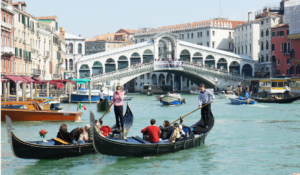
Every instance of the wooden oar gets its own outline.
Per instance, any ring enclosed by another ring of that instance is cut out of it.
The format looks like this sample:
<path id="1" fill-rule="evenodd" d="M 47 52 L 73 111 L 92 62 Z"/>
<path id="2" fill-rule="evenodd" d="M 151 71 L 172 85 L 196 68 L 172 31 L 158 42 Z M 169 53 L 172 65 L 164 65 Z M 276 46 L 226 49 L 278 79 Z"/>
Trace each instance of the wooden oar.
<path id="1" fill-rule="evenodd" d="M 105 115 L 114 103 L 116 101 L 113 101 L 111 105 L 109 107 L 105 112 L 101 118 L 99 118 L 99 121 L 102 120 Z"/>
<path id="2" fill-rule="evenodd" d="M 200 109 L 201 108 L 198 108 L 189 113 L 183 116 L 178 119 L 177 119 L 171 123 L 170 124 L 170 125 L 181 119 L 182 119 L 187 116 Z M 206 106 L 211 103 L 213 102 L 210 102 L 202 106 L 202 108 Z"/>
<path id="3" fill-rule="evenodd" d="M 291 96 L 292 95 L 294 98 L 294 95 L 289 92 Z"/>

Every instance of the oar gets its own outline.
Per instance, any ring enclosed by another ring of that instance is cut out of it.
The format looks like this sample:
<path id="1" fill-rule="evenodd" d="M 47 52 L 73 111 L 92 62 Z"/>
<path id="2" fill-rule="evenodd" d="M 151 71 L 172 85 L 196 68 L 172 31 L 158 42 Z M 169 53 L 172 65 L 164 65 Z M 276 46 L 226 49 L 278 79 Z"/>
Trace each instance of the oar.
<path id="1" fill-rule="evenodd" d="M 101 118 L 99 118 L 99 121 L 102 120 L 105 115 L 114 103 L 116 101 L 113 101 L 111 105 L 109 107 L 105 112 Z"/>
<path id="2" fill-rule="evenodd" d="M 291 96 L 292 95 L 294 98 L 294 95 L 289 92 Z"/>
<path id="3" fill-rule="evenodd" d="M 177 119 L 171 123 L 170 124 L 170 125 L 181 119 L 182 119 L 187 116 L 200 109 L 201 108 L 198 108 L 189 113 L 183 116 L 178 119 Z M 213 102 L 210 102 L 202 106 L 202 108 L 206 106 L 211 103 Z"/>

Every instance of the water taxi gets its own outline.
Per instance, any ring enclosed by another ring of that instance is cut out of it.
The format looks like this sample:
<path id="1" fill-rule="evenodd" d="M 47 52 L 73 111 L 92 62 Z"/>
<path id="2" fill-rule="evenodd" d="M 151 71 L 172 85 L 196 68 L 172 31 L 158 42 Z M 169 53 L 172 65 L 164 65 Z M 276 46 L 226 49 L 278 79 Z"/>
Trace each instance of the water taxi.
<path id="1" fill-rule="evenodd" d="M 36 101 L 8 101 L 10 102 L 1 103 L 1 121 L 5 121 L 5 115 L 9 115 L 13 122 L 14 121 L 79 121 L 81 120 L 82 112 L 73 112 L 63 111 L 43 110 L 41 107 Z"/>

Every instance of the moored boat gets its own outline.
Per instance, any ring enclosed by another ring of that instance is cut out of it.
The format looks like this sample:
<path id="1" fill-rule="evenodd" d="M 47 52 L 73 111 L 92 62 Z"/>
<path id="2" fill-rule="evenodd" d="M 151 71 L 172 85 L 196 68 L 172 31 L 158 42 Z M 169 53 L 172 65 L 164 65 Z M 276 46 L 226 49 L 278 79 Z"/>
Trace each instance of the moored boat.
<path id="1" fill-rule="evenodd" d="M 232 98 L 238 98 L 238 95 L 237 97 L 233 91 L 231 91 L 225 90 L 227 91 L 222 91 L 219 93 L 219 97 L 222 98 L 227 98 L 225 99 Z"/>
<path id="2" fill-rule="evenodd" d="M 81 121 L 81 118 L 82 112 L 57 111 L 49 110 L 42 110 L 42 109 L 36 101 L 18 101 L 20 102 L 12 101 L 8 101 L 10 102 L 1 103 L 1 121 L 5 121 L 5 115 L 11 116 L 10 117 L 12 121 Z"/>
<path id="3" fill-rule="evenodd" d="M 250 98 L 241 100 L 238 98 L 229 98 L 231 102 L 231 104 L 241 105 L 250 104 L 255 104 L 255 101 L 251 99 Z"/>
<path id="4" fill-rule="evenodd" d="M 37 141 L 24 141 L 17 137 L 12 130 L 12 123 L 11 119 L 7 116 L 6 122 L 6 126 L 9 138 L 8 139 L 9 143 L 11 143 L 11 147 L 14 155 L 19 158 L 30 159 L 60 159 L 70 157 L 77 157 L 82 155 L 95 153 L 93 142 L 86 142 L 85 144 L 69 145 L 54 145 L 55 143 L 53 139 L 47 140 L 49 142 Z M 124 117 L 124 121 L 126 130 L 125 135 L 129 132 L 133 124 L 133 115 L 128 105 Z M 111 138 L 118 138 L 118 136 L 123 135 L 123 133 L 113 134 Z M 94 124 L 95 118 L 89 122 Z M 112 128 L 116 126 L 114 125 Z"/>
<path id="5" fill-rule="evenodd" d="M 191 128 L 194 128 L 195 133 L 191 132 L 185 137 L 180 139 L 174 143 L 169 141 L 169 139 L 161 141 L 163 143 L 152 143 L 138 136 L 134 136 L 125 138 L 107 138 L 100 134 L 98 134 L 94 129 L 94 138 L 93 142 L 95 149 L 98 153 L 115 156 L 141 157 L 150 156 L 163 155 L 161 154 L 174 153 L 186 149 L 195 148 L 193 147 L 198 147 L 203 144 L 208 134 L 214 126 L 214 118 L 212 114 L 211 114 L 207 122 L 208 128 L 204 127 L 204 123 L 202 120 L 198 122 L 191 126 Z"/>

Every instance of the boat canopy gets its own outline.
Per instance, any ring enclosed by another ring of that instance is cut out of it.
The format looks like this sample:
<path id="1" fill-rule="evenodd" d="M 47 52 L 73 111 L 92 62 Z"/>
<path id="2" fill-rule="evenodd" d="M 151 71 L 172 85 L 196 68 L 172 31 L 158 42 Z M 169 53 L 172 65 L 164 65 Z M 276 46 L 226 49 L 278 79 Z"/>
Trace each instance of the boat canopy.
<path id="1" fill-rule="evenodd" d="M 71 82 L 73 84 L 75 84 L 75 82 L 70 80 L 64 80 L 59 79 L 55 80 L 49 80 L 53 82 L 58 82 L 62 83 Z"/>
<path id="2" fill-rule="evenodd" d="M 72 79 L 72 81 L 74 81 L 76 83 L 81 84 L 85 84 L 85 83 L 90 81 L 90 79 Z"/>

